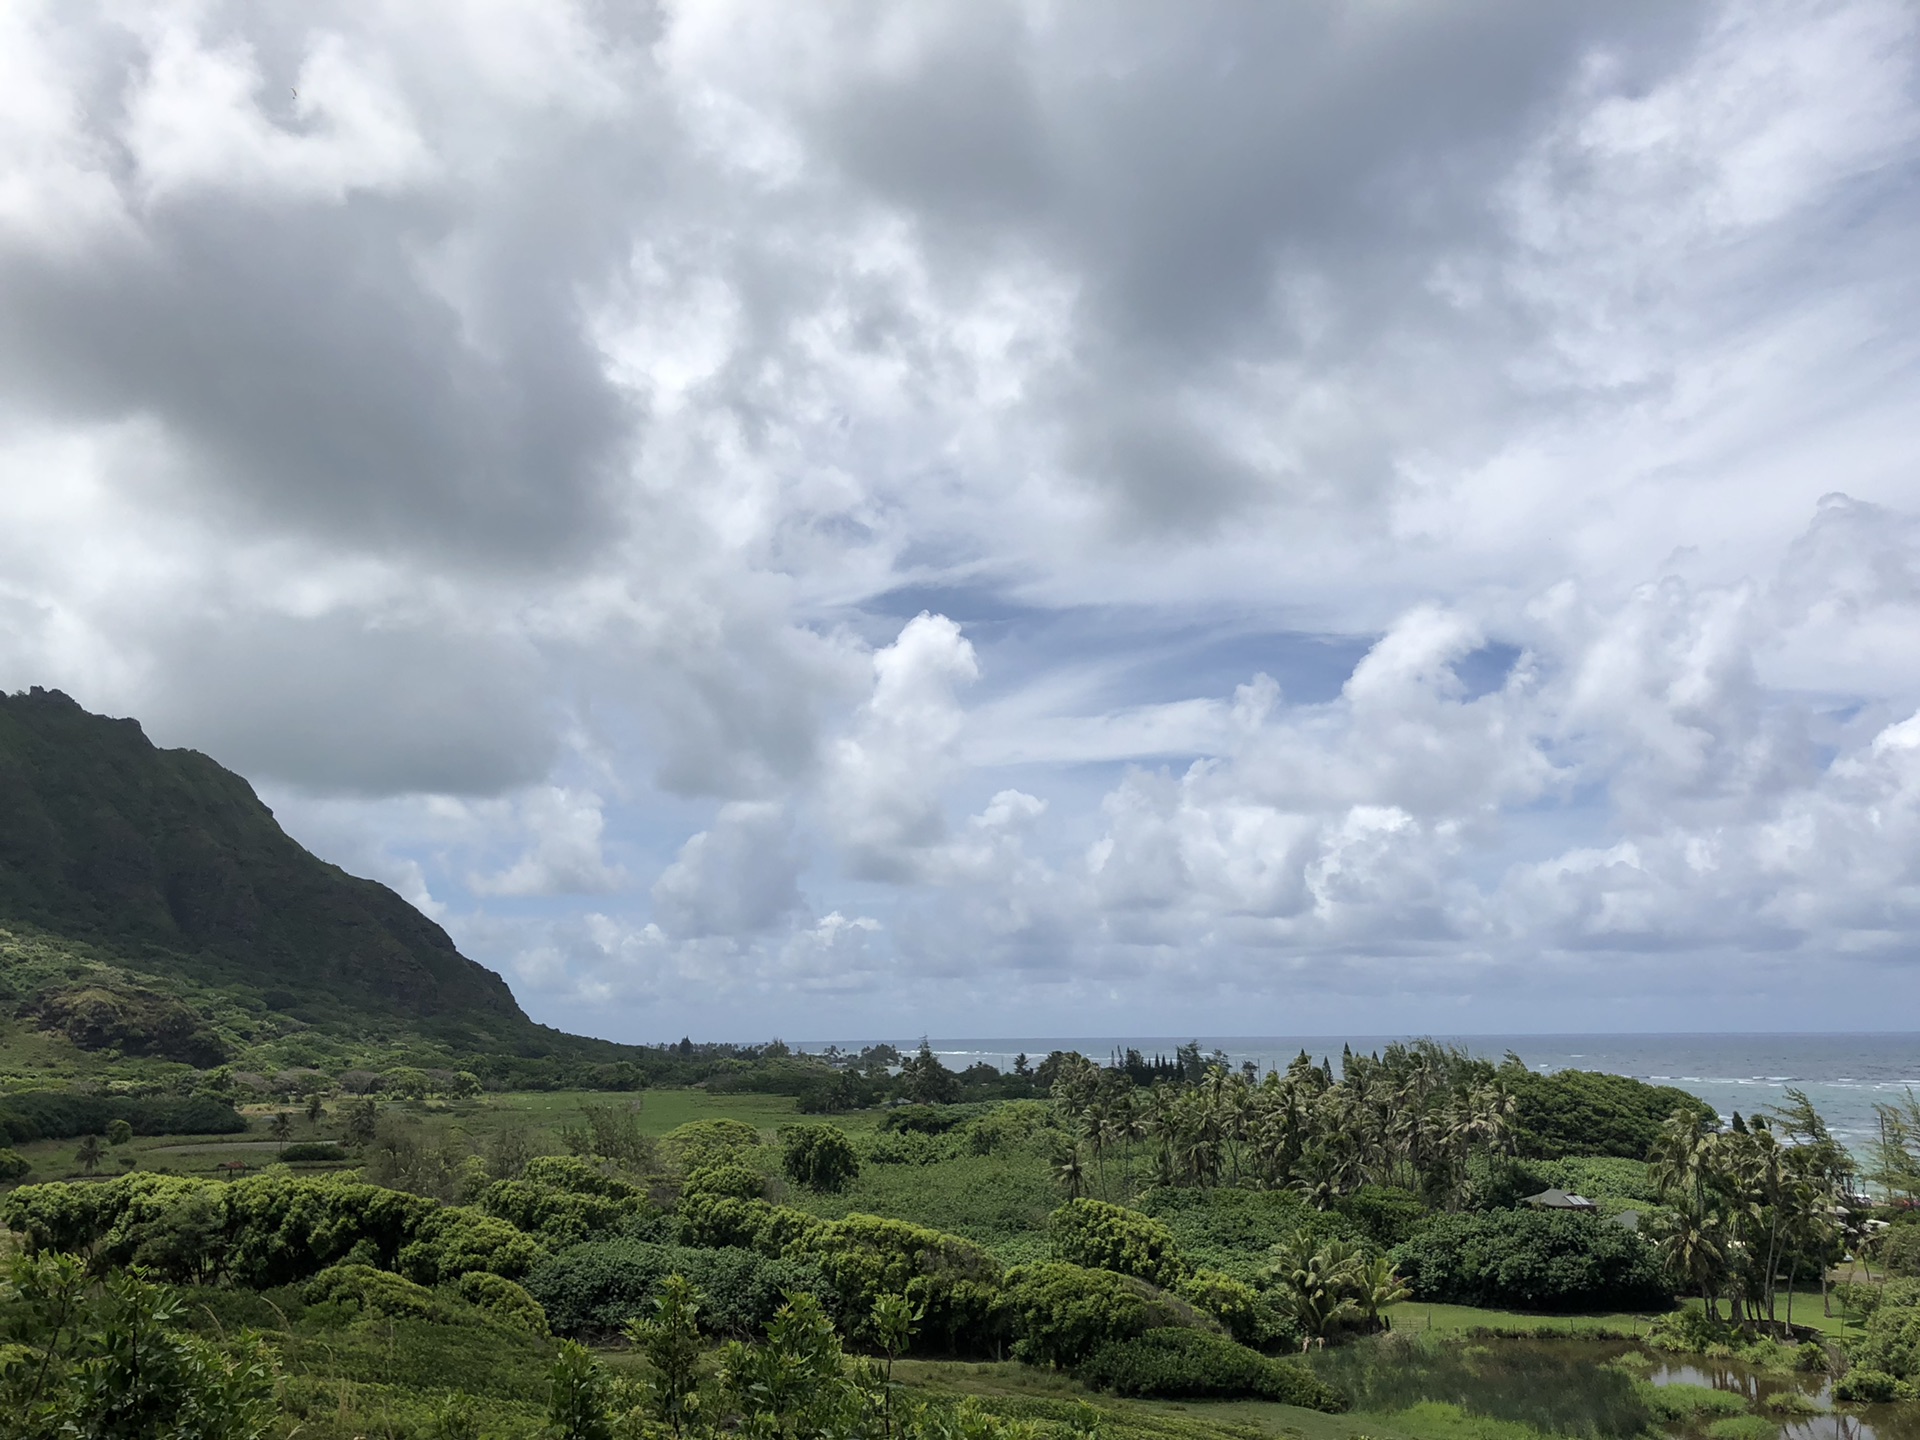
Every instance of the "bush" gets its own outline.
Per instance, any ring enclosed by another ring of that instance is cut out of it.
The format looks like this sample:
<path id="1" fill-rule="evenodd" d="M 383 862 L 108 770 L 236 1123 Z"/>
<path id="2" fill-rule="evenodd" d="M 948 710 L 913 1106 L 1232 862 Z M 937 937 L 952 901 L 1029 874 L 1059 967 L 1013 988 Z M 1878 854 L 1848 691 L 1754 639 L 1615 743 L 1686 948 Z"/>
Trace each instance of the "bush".
<path id="1" fill-rule="evenodd" d="M 940 1136 L 967 1120 L 968 1112 L 958 1107 L 919 1105 L 906 1105 L 889 1110 L 881 1120 L 880 1130 L 890 1132 L 908 1132 Z"/>
<path id="2" fill-rule="evenodd" d="M 1176 1288 L 1178 1295 L 1221 1324 L 1232 1338 L 1245 1346 L 1261 1348 L 1282 1344 L 1293 1345 L 1301 1338 L 1296 1323 L 1274 1305 L 1271 1299 L 1246 1282 L 1219 1271 L 1200 1270 L 1182 1280 Z"/>
<path id="3" fill-rule="evenodd" d="M 1137 1337 L 1148 1330 L 1198 1323 L 1193 1312 L 1143 1281 L 1111 1272 L 1054 1261 L 1008 1271 L 1002 1302 L 1014 1333 L 1016 1356 L 1030 1363 L 1069 1368 L 1078 1367 L 1104 1346 Z"/>
<path id="4" fill-rule="evenodd" d="M 1191 1329 L 1163 1328 L 1146 1330 L 1135 1338 L 1104 1344 L 1074 1371 L 1077 1378 L 1097 1388 L 1130 1397 L 1177 1399 L 1257 1398 L 1332 1413 L 1346 1408 L 1338 1393 L 1297 1363 L 1272 1359 L 1222 1336 Z"/>
<path id="5" fill-rule="evenodd" d="M 314 1162 L 342 1162 L 348 1157 L 339 1144 L 331 1142 L 299 1142 L 284 1147 L 278 1154 L 278 1160 L 287 1163 Z"/>
<path id="6" fill-rule="evenodd" d="M 484 1271 L 472 1271 L 459 1278 L 456 1291 L 464 1301 L 493 1315 L 501 1320 L 543 1336 L 550 1332 L 544 1309 L 526 1289 L 510 1280 Z"/>
<path id="7" fill-rule="evenodd" d="M 1781 1421 L 1757 1415 L 1730 1416 L 1713 1422 L 1706 1428 L 1710 1440 L 1777 1440 L 1781 1430 Z"/>
<path id="8" fill-rule="evenodd" d="M 1861 1369 L 1887 1373 L 1901 1380 L 1920 1380 L 1920 1307 L 1889 1302 L 1900 1297 L 1885 1296 L 1867 1319 L 1863 1338 L 1849 1349 L 1849 1358 L 1852 1365 Z"/>
<path id="9" fill-rule="evenodd" d="M 1396 1187 L 1367 1185 L 1336 1201 L 1336 1209 L 1375 1249 L 1390 1249 L 1412 1237 L 1428 1217 L 1428 1209 L 1413 1192 Z"/>
<path id="10" fill-rule="evenodd" d="M 1558 1212 L 1505 1211 L 1480 1214 L 1452 1214 L 1435 1217 L 1417 1236 L 1395 1248 L 1391 1259 L 1417 1299 L 1482 1307 L 1565 1311 L 1663 1309 L 1671 1305 L 1672 1295 L 1651 1247 L 1637 1234 L 1588 1214 Z"/>
<path id="11" fill-rule="evenodd" d="M 1715 1112 L 1697 1097 L 1673 1087 L 1657 1087 L 1623 1076 L 1571 1070 L 1539 1075 L 1516 1063 L 1501 1068 L 1500 1075 L 1515 1096 L 1514 1130 L 1522 1155 L 1535 1159 L 1556 1159 L 1569 1156 L 1609 1156 L 1645 1161 L 1663 1125 L 1677 1110 L 1698 1116 L 1710 1124 L 1718 1124 Z"/>
<path id="12" fill-rule="evenodd" d="M 1843 1402 L 1858 1403 L 1885 1403 L 1910 1401 L 1919 1393 L 1914 1384 L 1881 1370 L 1857 1368 L 1851 1370 L 1833 1386 L 1834 1398 Z"/>
<path id="13" fill-rule="evenodd" d="M 1265 1266 L 1270 1248 L 1305 1232 L 1316 1240 L 1363 1238 L 1355 1224 L 1340 1214 L 1315 1212 L 1299 1194 L 1289 1191 L 1253 1191 L 1233 1187 L 1195 1188 L 1162 1187 L 1149 1190 L 1134 1203 L 1138 1210 L 1163 1222 L 1171 1230 L 1188 1265 L 1219 1270 L 1245 1281 L 1254 1281 Z"/>
<path id="14" fill-rule="evenodd" d="M 1744 1414 L 1748 1402 L 1739 1394 L 1707 1386 L 1688 1384 L 1655 1385 L 1647 1381 L 1639 1381 L 1633 1386 L 1654 1420 L 1697 1429 L 1703 1421 Z"/>
<path id="15" fill-rule="evenodd" d="M 858 1176 L 861 1167 L 858 1153 L 844 1132 L 831 1125 L 805 1125 L 782 1130 L 784 1172 L 793 1183 L 818 1192 L 829 1193 L 845 1190 Z"/>
<path id="16" fill-rule="evenodd" d="M 687 1173 L 682 1190 L 682 1196 L 711 1196 L 730 1197 L 747 1200 L 761 1200 L 766 1198 L 766 1177 L 759 1171 L 737 1163 L 696 1166 Z"/>
<path id="17" fill-rule="evenodd" d="M 640 1216 L 651 1213 L 652 1208 L 644 1197 L 623 1199 L 559 1189 L 521 1179 L 494 1182 L 479 1198 L 480 1209 L 538 1237 L 551 1248 L 558 1249 L 620 1231 Z"/>
<path id="18" fill-rule="evenodd" d="M 89 1134 L 105 1136 L 115 1120 L 125 1120 L 135 1135 L 242 1133 L 248 1128 L 245 1119 L 227 1102 L 208 1096 L 178 1097 L 139 1097 L 83 1095 L 56 1091 L 28 1091 L 0 1097 L 0 1138 L 18 1144 L 38 1139 L 67 1139 Z"/>
<path id="19" fill-rule="evenodd" d="M 368 1265 L 348 1263 L 329 1267 L 316 1275 L 303 1287 L 302 1296 L 310 1304 L 334 1303 L 388 1316 L 424 1318 L 432 1311 L 432 1294 L 428 1289 L 400 1276 Z"/>
<path id="20" fill-rule="evenodd" d="M 953 1134 L 931 1134 L 909 1131 L 875 1133 L 865 1138 L 862 1146 L 866 1160 L 874 1164 L 919 1166 L 935 1164 L 955 1158 L 962 1153 L 958 1136 Z"/>
<path id="21" fill-rule="evenodd" d="M 732 1163 L 742 1160 L 742 1152 L 756 1149 L 760 1143 L 758 1131 L 744 1122 L 731 1119 L 712 1119 L 690 1122 L 677 1127 L 665 1137 L 665 1147 L 671 1159 L 685 1171 L 704 1166 Z"/>
<path id="22" fill-rule="evenodd" d="M 1003 1267 L 989 1253 L 966 1239 L 898 1220 L 855 1213 L 835 1222 L 790 1225 L 795 1235 L 782 1249 L 787 1256 L 816 1262 L 833 1288 L 841 1313 L 864 1324 L 881 1296 L 905 1294 L 925 1310 L 920 1333 L 927 1344 L 980 1353 L 992 1350 L 999 1333 L 996 1313 Z"/>
<path id="23" fill-rule="evenodd" d="M 31 1171 L 31 1164 L 11 1148 L 0 1147 L 0 1183 L 13 1183 L 23 1180 Z"/>
<path id="24" fill-rule="evenodd" d="M 514 1280 L 526 1274 L 549 1255 L 537 1240 L 505 1221 L 474 1207 L 441 1207 L 425 1217 L 414 1230 L 415 1238 L 396 1253 L 396 1269 L 426 1286 L 454 1280 L 474 1271 L 483 1271 Z"/>
<path id="25" fill-rule="evenodd" d="M 1137 1211 L 1087 1198 L 1075 1198 L 1053 1212 L 1049 1220 L 1055 1258 L 1077 1265 L 1108 1270 L 1142 1279 L 1164 1288 L 1172 1285 L 1185 1271 L 1172 1233 L 1164 1223 Z"/>
<path id="26" fill-rule="evenodd" d="M 609 1173 L 577 1155 L 535 1156 L 527 1161 L 518 1178 L 525 1183 L 554 1191 L 595 1196 L 616 1201 L 645 1199 L 645 1192 L 638 1186 Z"/>
<path id="27" fill-rule="evenodd" d="M 832 1295 L 820 1268 L 805 1262 L 776 1259 L 739 1249 L 706 1250 L 636 1241 L 610 1241 L 579 1245 L 545 1262 L 525 1278 L 525 1289 L 541 1305 L 556 1334 L 596 1337 L 618 1334 L 629 1320 L 648 1317 L 668 1275 L 683 1274 L 705 1297 L 698 1319 L 703 1330 L 719 1336 L 744 1337 L 762 1333 L 788 1291 Z"/>

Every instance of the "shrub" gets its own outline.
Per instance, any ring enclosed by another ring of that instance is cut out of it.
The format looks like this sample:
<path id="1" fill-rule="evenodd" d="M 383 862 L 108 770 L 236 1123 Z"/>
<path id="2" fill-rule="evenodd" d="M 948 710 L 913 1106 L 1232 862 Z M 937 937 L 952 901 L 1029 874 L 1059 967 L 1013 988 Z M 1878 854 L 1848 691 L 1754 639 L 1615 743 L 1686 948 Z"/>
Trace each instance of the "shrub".
<path id="1" fill-rule="evenodd" d="M 1148 1191 L 1135 1202 L 1136 1209 L 1163 1222 L 1172 1232 L 1187 1264 L 1219 1270 L 1250 1282 L 1258 1276 L 1271 1247 L 1305 1233 L 1317 1240 L 1362 1238 L 1358 1228 L 1342 1214 L 1315 1212 L 1298 1193 L 1287 1191 L 1255 1191 L 1229 1187 L 1197 1188 L 1160 1187 Z"/>
<path id="2" fill-rule="evenodd" d="M 1480 1214 L 1452 1214 L 1435 1217 L 1418 1235 L 1393 1250 L 1392 1261 L 1417 1299 L 1484 1307 L 1547 1310 L 1651 1309 L 1668 1307 L 1673 1297 L 1650 1246 L 1637 1234 L 1590 1215 L 1560 1212 L 1505 1211 Z"/>
<path id="3" fill-rule="evenodd" d="M 761 1200 L 766 1198 L 766 1177 L 759 1171 L 736 1162 L 698 1166 L 687 1173 L 682 1190 L 682 1195 L 731 1197 L 746 1200 Z"/>
<path id="4" fill-rule="evenodd" d="M 1857 1368 L 1851 1370 L 1833 1386 L 1833 1396 L 1840 1401 L 1854 1403 L 1886 1403 L 1913 1400 L 1918 1392 L 1914 1384 L 1881 1370 Z"/>
<path id="5" fill-rule="evenodd" d="M 1634 1387 L 1653 1419 L 1666 1423 L 1697 1428 L 1703 1421 L 1743 1414 L 1748 1403 L 1741 1395 L 1707 1386 L 1691 1384 L 1656 1385 L 1647 1381 L 1638 1381 Z"/>
<path id="6" fill-rule="evenodd" d="M 428 1289 L 400 1276 L 368 1265 L 348 1263 L 329 1267 L 311 1278 L 301 1292 L 308 1304 L 334 1303 L 388 1316 L 424 1318 L 432 1311 L 432 1294 Z"/>
<path id="7" fill-rule="evenodd" d="M 1165 1224 L 1137 1211 L 1091 1199 L 1077 1197 L 1053 1212 L 1049 1221 L 1055 1258 L 1090 1268 L 1104 1269 L 1140 1278 L 1163 1288 L 1172 1285 L 1184 1271 L 1173 1235 Z"/>
<path id="8" fill-rule="evenodd" d="M 547 1317 L 543 1308 L 526 1289 L 512 1281 L 488 1272 L 472 1271 L 460 1277 L 456 1289 L 462 1299 L 502 1320 L 541 1335 L 549 1333 Z"/>
<path id="9" fill-rule="evenodd" d="M 966 1111 L 956 1107 L 921 1105 L 906 1105 L 889 1110 L 882 1119 L 879 1129 L 890 1132 L 910 1132 L 931 1135 L 943 1134 L 964 1122 L 968 1116 Z"/>
<path id="10" fill-rule="evenodd" d="M 876 1133 L 865 1138 L 862 1147 L 866 1159 L 873 1164 L 890 1165 L 931 1165 L 955 1158 L 961 1153 L 958 1137 L 951 1134 L 929 1134 L 916 1131 L 902 1131 L 890 1133 Z"/>
<path id="11" fill-rule="evenodd" d="M 1500 1074 L 1513 1093 L 1517 1106 L 1513 1127 L 1522 1154 L 1532 1159 L 1555 1159 L 1567 1156 L 1607 1156 L 1646 1160 L 1663 1124 L 1678 1110 L 1699 1116 L 1708 1123 L 1717 1123 L 1717 1116 L 1705 1102 L 1675 1087 L 1654 1086 L 1623 1076 L 1570 1069 L 1542 1075 L 1516 1064 L 1503 1067 Z"/>
<path id="12" fill-rule="evenodd" d="M 1148 1330 L 1192 1323 L 1192 1315 L 1146 1282 L 1112 1272 L 1052 1261 L 1008 1271 L 1002 1302 L 1014 1335 L 1016 1356 L 1031 1363 L 1068 1368 L 1077 1367 L 1103 1346 L 1134 1338 Z"/>
<path id="13" fill-rule="evenodd" d="M 757 1148 L 760 1142 L 758 1131 L 744 1122 L 731 1119 L 710 1119 L 685 1123 L 665 1136 L 665 1147 L 670 1157 L 685 1171 L 703 1166 L 723 1164 L 739 1161 L 742 1152 Z"/>
<path id="14" fill-rule="evenodd" d="M 1176 1288 L 1178 1294 L 1203 1313 L 1212 1317 L 1239 1343 L 1256 1348 L 1297 1343 L 1300 1337 L 1298 1326 L 1275 1306 L 1270 1298 L 1243 1281 L 1219 1271 L 1200 1270 L 1182 1280 Z"/>
<path id="15" fill-rule="evenodd" d="M 342 1162 L 348 1157 L 340 1145 L 332 1142 L 300 1142 L 286 1146 L 279 1152 L 278 1159 L 287 1163 L 310 1162 Z"/>
<path id="16" fill-rule="evenodd" d="M 739 1249 L 705 1250 L 624 1240 L 579 1245 L 545 1262 L 525 1278 L 525 1289 L 542 1307 L 555 1333 L 592 1337 L 617 1335 L 630 1319 L 649 1317 L 666 1278 L 673 1274 L 684 1275 L 705 1296 L 698 1316 L 701 1327 L 710 1334 L 743 1337 L 762 1333 L 788 1291 L 831 1294 L 819 1267 L 804 1262 L 776 1259 Z"/>
<path id="17" fill-rule="evenodd" d="M 435 1210 L 421 1221 L 411 1242 L 396 1252 L 396 1268 L 410 1278 L 427 1285 L 455 1280 L 472 1271 L 484 1271 L 510 1279 L 521 1278 L 549 1254 L 535 1239 L 505 1221 L 474 1208 L 449 1206 Z"/>
<path id="18" fill-rule="evenodd" d="M 636 1217 L 652 1210 L 644 1198 L 616 1199 L 598 1194 L 555 1189 L 524 1179 L 494 1182 L 479 1198 L 480 1208 L 530 1234 L 536 1235 L 551 1248 L 558 1249 L 620 1230 Z"/>
<path id="19" fill-rule="evenodd" d="M 644 1190 L 630 1182 L 610 1174 L 584 1158 L 573 1155 L 534 1156 L 527 1160 L 518 1178 L 528 1184 L 555 1191 L 595 1196 L 616 1201 L 626 1201 L 645 1198 Z"/>
<path id="20" fill-rule="evenodd" d="M 1710 1440 L 1777 1440 L 1782 1426 L 1778 1420 L 1756 1415 L 1740 1415 L 1714 1421 L 1706 1428 Z"/>
<path id="21" fill-rule="evenodd" d="M 1920 1380 L 1920 1307 L 1908 1304 L 1888 1303 L 1896 1297 L 1883 1296 L 1881 1303 L 1867 1319 L 1863 1338 L 1849 1349 L 1849 1358 L 1852 1365 L 1864 1370 L 1884 1372 L 1903 1380 Z"/>
<path id="22" fill-rule="evenodd" d="M 31 1171 L 31 1164 L 9 1147 L 0 1146 L 0 1183 L 13 1183 L 24 1179 Z"/>
<path id="23" fill-rule="evenodd" d="M 698 1193 L 682 1197 L 678 1214 L 678 1239 L 684 1245 L 701 1248 L 737 1247 L 751 1249 L 770 1256 L 778 1256 L 799 1237 L 828 1223 L 789 1207 L 779 1207 L 762 1200 Z"/>
<path id="24" fill-rule="evenodd" d="M 794 1236 L 783 1248 L 785 1255 L 816 1262 L 834 1289 L 840 1312 L 864 1324 L 881 1296 L 904 1294 L 925 1309 L 921 1332 L 924 1341 L 976 1352 L 989 1350 L 998 1336 L 996 1316 L 1002 1266 L 987 1252 L 968 1240 L 902 1221 L 855 1213 L 837 1221 L 794 1227 Z"/>
<path id="25" fill-rule="evenodd" d="M 860 1166 L 859 1154 L 843 1131 L 831 1125 L 793 1126 L 782 1131 L 784 1172 L 791 1181 L 808 1189 L 829 1193 L 844 1190 L 858 1177 Z"/>
<path id="26" fill-rule="evenodd" d="M 1377 1249 L 1389 1249 L 1409 1239 L 1428 1217 L 1427 1208 L 1413 1192 L 1396 1187 L 1367 1185 L 1340 1199 L 1336 1205 L 1337 1212 L 1346 1219 Z"/>
<path id="27" fill-rule="evenodd" d="M 1222 1336 L 1189 1328 L 1149 1328 L 1136 1337 L 1103 1345 L 1075 1370 L 1076 1377 L 1091 1385 L 1123 1396 L 1175 1399 L 1223 1399 L 1252 1397 L 1333 1413 L 1345 1408 L 1343 1397 L 1296 1362 L 1274 1360 Z"/>

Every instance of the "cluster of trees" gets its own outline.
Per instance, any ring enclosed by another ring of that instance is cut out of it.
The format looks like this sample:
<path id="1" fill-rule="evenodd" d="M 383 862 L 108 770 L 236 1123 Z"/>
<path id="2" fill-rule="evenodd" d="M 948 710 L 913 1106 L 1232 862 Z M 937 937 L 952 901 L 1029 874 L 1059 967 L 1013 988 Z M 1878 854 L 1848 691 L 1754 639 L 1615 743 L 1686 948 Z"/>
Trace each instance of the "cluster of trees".
<path id="1" fill-rule="evenodd" d="M 1142 1091 L 1125 1068 L 1101 1067 L 1076 1056 L 1062 1066 L 1050 1089 L 1062 1121 L 1077 1142 L 1060 1158 L 1060 1178 L 1070 1194 L 1130 1194 L 1138 1177 L 1163 1186 L 1299 1188 L 1323 1206 L 1366 1185 L 1396 1187 L 1447 1205 L 1467 1204 L 1498 1162 L 1517 1153 L 1519 1102 L 1512 1073 L 1424 1040 L 1390 1047 L 1380 1056 L 1344 1055 L 1342 1076 L 1302 1054 L 1283 1072 L 1211 1066 L 1198 1080 L 1164 1080 Z"/>
<path id="2" fill-rule="evenodd" d="M 1676 1113 L 1661 1131 L 1649 1170 L 1663 1206 L 1650 1217 L 1650 1228 L 1670 1275 L 1685 1289 L 1700 1296 L 1711 1319 L 1724 1301 L 1728 1319 L 1750 1323 L 1781 1321 L 1779 1298 L 1785 1288 L 1785 1322 L 1790 1324 L 1795 1280 L 1816 1280 L 1826 1301 L 1826 1273 L 1850 1240 L 1853 1164 L 1845 1149 L 1836 1142 L 1804 1093 L 1792 1089 L 1774 1118 L 1734 1119 L 1727 1130 L 1715 1129 L 1684 1113 Z"/>

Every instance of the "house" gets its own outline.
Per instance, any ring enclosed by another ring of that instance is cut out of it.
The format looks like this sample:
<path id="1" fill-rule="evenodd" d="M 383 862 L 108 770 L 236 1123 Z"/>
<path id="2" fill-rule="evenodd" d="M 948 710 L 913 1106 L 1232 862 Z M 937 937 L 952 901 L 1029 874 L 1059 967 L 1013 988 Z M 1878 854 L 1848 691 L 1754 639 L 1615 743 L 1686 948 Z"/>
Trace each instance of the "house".
<path id="1" fill-rule="evenodd" d="M 1538 1194 L 1525 1197 L 1523 1203 L 1538 1209 L 1573 1211 L 1585 1213 L 1596 1213 L 1599 1207 L 1593 1202 L 1577 1194 L 1566 1192 L 1556 1188 L 1550 1188 Z"/>

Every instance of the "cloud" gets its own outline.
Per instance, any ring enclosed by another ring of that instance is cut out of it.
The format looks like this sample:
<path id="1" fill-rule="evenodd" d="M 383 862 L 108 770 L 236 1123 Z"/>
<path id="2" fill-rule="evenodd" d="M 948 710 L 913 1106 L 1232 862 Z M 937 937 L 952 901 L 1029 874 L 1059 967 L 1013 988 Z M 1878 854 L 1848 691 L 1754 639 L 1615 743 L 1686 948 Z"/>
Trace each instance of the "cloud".
<path id="1" fill-rule="evenodd" d="M 838 9 L 674 2 L 649 10 L 511 0 L 475 12 L 434 2 L 405 8 L 17 5 L 0 14 L 0 685 L 53 684 L 256 776 L 300 835 L 434 903 L 458 938 L 571 1024 L 811 1028 L 1033 1017 L 1076 1026 L 1288 1011 L 1330 1025 L 1444 1004 L 1558 1025 L 1620 974 L 1694 995 L 1788 963 L 1897 965 L 1909 940 L 1904 725 L 1920 704 L 1920 471 L 1914 464 L 1915 15 L 1901 0 L 1578 6 L 864 4 Z"/>

